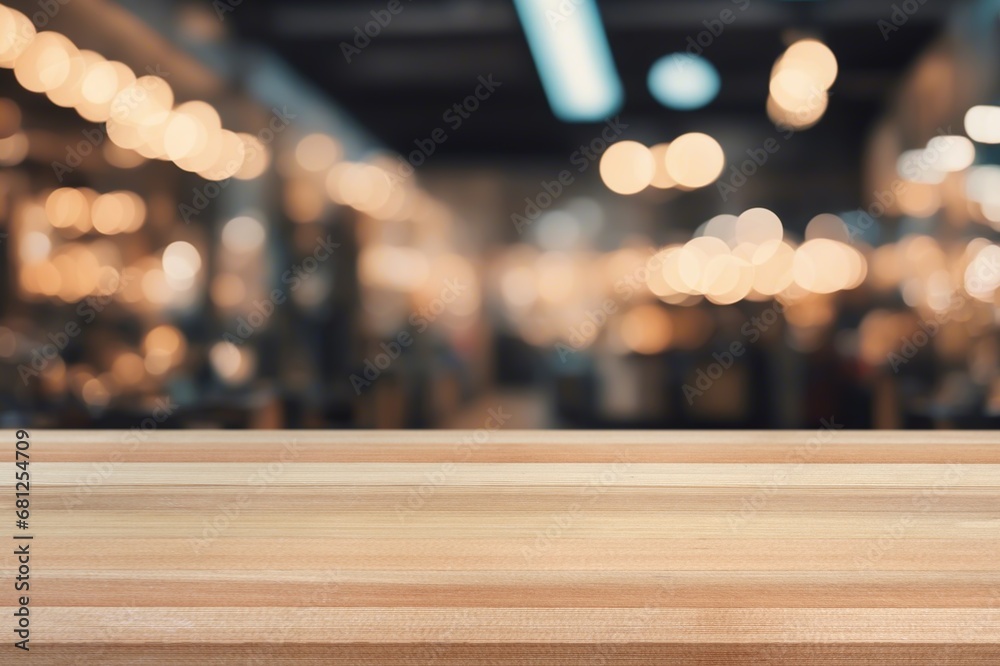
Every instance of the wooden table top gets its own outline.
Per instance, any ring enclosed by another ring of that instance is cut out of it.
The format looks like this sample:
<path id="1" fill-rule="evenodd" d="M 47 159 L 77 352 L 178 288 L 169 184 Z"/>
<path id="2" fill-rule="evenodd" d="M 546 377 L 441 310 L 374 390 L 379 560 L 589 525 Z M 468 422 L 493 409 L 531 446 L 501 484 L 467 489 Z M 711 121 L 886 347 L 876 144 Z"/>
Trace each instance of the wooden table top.
<path id="1" fill-rule="evenodd" d="M 31 534 L 30 655 L 13 647 L 16 559 L 13 546 L 2 549 L 4 634 L 0 663 L 391 664 L 1000 664 L 1000 432 L 850 432 L 835 428 L 821 431 L 739 432 L 417 431 L 30 431 L 30 529 L 14 529 L 15 431 L 0 431 L 8 536 Z"/>

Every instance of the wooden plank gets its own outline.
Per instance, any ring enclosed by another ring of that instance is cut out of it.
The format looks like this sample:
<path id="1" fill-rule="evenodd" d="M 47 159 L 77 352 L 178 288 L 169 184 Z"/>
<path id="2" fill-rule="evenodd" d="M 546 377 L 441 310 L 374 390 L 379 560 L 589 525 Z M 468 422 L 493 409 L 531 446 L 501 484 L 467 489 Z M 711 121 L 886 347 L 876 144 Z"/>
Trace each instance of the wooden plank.
<path id="1" fill-rule="evenodd" d="M 521 643 L 473 644 L 440 642 L 419 644 L 381 642 L 346 644 L 305 644 L 292 647 L 282 643 L 242 643 L 238 644 L 190 643 L 161 645 L 103 644 L 47 644 L 32 653 L 32 664 L 63 666 L 69 663 L 84 666 L 132 666 L 136 664 L 196 664 L 208 666 L 235 664 L 274 664 L 293 663 L 297 666 L 411 666 L 418 665 L 464 666 L 487 664 L 491 666 L 579 666 L 584 663 L 611 666 L 655 665 L 660 666 L 699 666 L 765 664 L 791 664 L 815 666 L 840 666 L 861 664 L 997 666 L 997 647 L 988 644 L 868 643 L 697 643 L 661 644 L 653 643 Z"/>
<path id="2" fill-rule="evenodd" d="M 137 664 L 145 663 L 444 664 L 836 664 L 1000 664 L 1000 434 L 993 432 L 537 432 L 405 432 L 200 432 L 33 431 L 31 435 L 32 663 Z M 0 503 L 13 512 L 13 473 L 0 475 Z M 10 547 L 0 557 L 2 573 L 11 581 L 17 562 Z M 2 431 L 8 443 L 0 455 L 13 471 L 14 431 Z M 12 591 L 0 601 L 12 619 Z"/>
<path id="3" fill-rule="evenodd" d="M 867 463 L 1000 463 L 996 431 L 939 431 L 926 435 L 902 431 L 686 431 L 679 433 L 632 431 L 621 432 L 480 430 L 476 431 L 351 431 L 349 436 L 332 436 L 329 431 L 302 430 L 282 432 L 268 431 L 209 431 L 160 433 L 136 431 L 68 430 L 48 432 L 45 449 L 37 451 L 37 462 L 270 462 L 293 457 L 299 462 L 580 462 L 614 462 L 623 458 L 636 462 L 786 463 L 791 462 L 862 464 Z M 13 449 L 2 449 L 0 460 L 13 460 Z"/>
<path id="4" fill-rule="evenodd" d="M 460 486 L 479 488 L 502 486 L 523 488 L 559 486 L 594 490 L 611 486 L 644 487 L 761 488 L 785 486 L 911 488 L 988 486 L 1000 476 L 1000 464 L 865 464 L 641 463 L 625 461 L 610 463 L 450 463 L 308 463 L 290 462 L 258 463 L 188 463 L 178 462 L 109 464 L 106 468 L 117 486 L 172 486 L 176 484 L 247 487 L 252 490 L 271 485 L 301 485 L 317 488 L 329 486 L 400 486 L 408 488 Z M 91 463 L 44 463 L 34 463 L 33 478 L 38 486 L 77 486 L 90 475 L 105 476 Z M 0 480 L 0 487 L 14 485 L 12 476 Z"/>

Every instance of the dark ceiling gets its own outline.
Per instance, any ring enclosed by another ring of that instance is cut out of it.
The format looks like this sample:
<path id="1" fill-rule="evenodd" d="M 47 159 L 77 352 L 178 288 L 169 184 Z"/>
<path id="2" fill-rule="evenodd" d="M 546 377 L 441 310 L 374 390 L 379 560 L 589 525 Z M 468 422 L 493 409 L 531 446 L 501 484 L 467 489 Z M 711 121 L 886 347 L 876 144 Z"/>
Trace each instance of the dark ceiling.
<path id="1" fill-rule="evenodd" d="M 738 122 L 741 130 L 764 138 L 774 131 L 764 112 L 770 68 L 789 38 L 801 33 L 820 36 L 838 56 L 840 73 L 831 93 L 831 105 L 819 128 L 809 133 L 817 151 L 836 144 L 856 166 L 862 139 L 899 77 L 942 28 L 952 2 L 927 2 L 886 42 L 876 22 L 889 18 L 898 0 L 840 0 L 789 2 L 773 0 L 602 0 L 599 4 L 626 96 L 622 117 L 635 128 L 637 140 L 665 141 L 684 131 Z M 266 43 L 394 150 L 403 151 L 441 125 L 443 112 L 473 91 L 479 75 L 491 74 L 503 85 L 448 141 L 447 158 L 565 158 L 574 147 L 596 135 L 596 126 L 567 124 L 555 119 L 548 107 L 511 0 L 400 0 L 403 10 L 348 64 L 339 45 L 354 38 L 354 28 L 371 20 L 370 11 L 386 9 L 386 1 L 260 0 L 243 4 L 229 15 L 244 38 Z M 737 17 L 704 51 L 723 77 L 721 95 L 706 108 L 692 112 L 672 112 L 656 103 L 646 88 L 647 69 L 659 56 L 682 49 L 712 20 L 728 9 Z"/>

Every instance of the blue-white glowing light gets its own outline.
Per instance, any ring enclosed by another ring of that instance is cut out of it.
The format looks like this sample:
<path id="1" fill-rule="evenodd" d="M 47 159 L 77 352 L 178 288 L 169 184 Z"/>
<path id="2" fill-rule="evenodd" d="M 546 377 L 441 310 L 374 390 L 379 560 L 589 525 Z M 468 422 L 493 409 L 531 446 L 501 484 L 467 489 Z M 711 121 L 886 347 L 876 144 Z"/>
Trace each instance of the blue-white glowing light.
<path id="1" fill-rule="evenodd" d="M 594 0 L 515 0 L 515 4 L 544 89 L 551 108 L 559 119 L 569 122 L 583 122 L 603 120 L 617 111 L 623 103 L 623 87 L 617 73 L 600 17 Z"/>
<path id="2" fill-rule="evenodd" d="M 700 108 L 711 102 L 718 94 L 720 87 L 720 78 L 714 66 L 704 58 L 686 53 L 675 53 L 663 57 L 656 61 L 651 68 L 648 77 L 648 86 L 654 98 L 668 108 L 679 110 L 691 110 Z"/>

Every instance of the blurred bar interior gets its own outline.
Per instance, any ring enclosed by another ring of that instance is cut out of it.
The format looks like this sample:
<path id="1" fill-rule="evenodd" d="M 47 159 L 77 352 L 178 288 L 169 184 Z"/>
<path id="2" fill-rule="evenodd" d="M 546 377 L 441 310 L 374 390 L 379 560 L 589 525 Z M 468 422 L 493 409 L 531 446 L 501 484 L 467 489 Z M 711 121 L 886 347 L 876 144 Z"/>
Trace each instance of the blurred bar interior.
<path id="1" fill-rule="evenodd" d="M 5 0 L 0 13 L 0 417 L 3 427 L 230 428 L 814 428 L 993 428 L 1000 415 L 1000 52 L 1000 3 L 995 0 L 660 1 L 526 0 L 317 1 Z"/>

